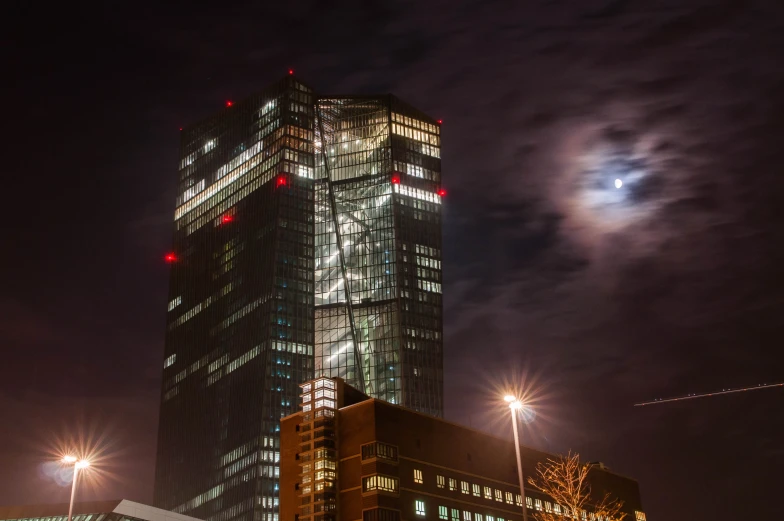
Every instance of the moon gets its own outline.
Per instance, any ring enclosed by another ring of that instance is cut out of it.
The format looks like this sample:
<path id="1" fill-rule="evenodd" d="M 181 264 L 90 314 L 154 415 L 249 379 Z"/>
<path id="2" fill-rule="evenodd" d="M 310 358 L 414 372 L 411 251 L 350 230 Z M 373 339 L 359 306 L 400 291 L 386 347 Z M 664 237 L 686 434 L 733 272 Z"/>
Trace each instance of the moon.
<path id="1" fill-rule="evenodd" d="M 623 185 L 623 183 L 621 179 L 617 179 L 617 177 L 614 182 L 615 187 L 616 189 L 620 189 Z"/>

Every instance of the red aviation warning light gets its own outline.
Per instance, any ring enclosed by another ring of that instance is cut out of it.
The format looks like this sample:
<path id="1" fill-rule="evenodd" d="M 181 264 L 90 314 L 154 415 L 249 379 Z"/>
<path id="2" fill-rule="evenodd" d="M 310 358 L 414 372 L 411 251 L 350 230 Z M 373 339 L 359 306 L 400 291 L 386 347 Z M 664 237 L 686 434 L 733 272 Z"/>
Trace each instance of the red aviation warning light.
<path id="1" fill-rule="evenodd" d="M 294 74 L 294 70 L 290 68 L 289 70 L 288 68 L 288 73 L 289 75 L 293 75 Z"/>
<path id="2" fill-rule="evenodd" d="M 276 180 L 276 188 L 282 186 L 286 186 L 287 184 L 287 179 L 285 175 L 283 174 L 279 174 Z"/>
<path id="3" fill-rule="evenodd" d="M 225 103 L 226 108 L 234 106 L 233 105 L 233 101 L 229 100 L 228 99 Z"/>
<path id="4" fill-rule="evenodd" d="M 446 195 L 447 193 L 445 189 L 441 188 L 439 190 L 438 188 L 437 194 L 441 197 L 447 196 Z"/>
<path id="5" fill-rule="evenodd" d="M 392 175 L 390 180 L 392 184 L 400 184 L 401 181 L 400 176 L 400 175 L 396 173 L 392 174 Z"/>
<path id="6" fill-rule="evenodd" d="M 440 125 L 442 125 L 443 122 L 442 119 L 438 119 L 437 122 Z"/>
<path id="7" fill-rule="evenodd" d="M 221 222 L 224 224 L 232 222 L 234 219 L 233 215 L 227 214 L 222 217 Z"/>
<path id="8" fill-rule="evenodd" d="M 164 260 L 168 263 L 172 263 L 177 261 L 177 257 L 174 252 L 169 252 L 171 253 L 167 253 L 164 257 Z"/>

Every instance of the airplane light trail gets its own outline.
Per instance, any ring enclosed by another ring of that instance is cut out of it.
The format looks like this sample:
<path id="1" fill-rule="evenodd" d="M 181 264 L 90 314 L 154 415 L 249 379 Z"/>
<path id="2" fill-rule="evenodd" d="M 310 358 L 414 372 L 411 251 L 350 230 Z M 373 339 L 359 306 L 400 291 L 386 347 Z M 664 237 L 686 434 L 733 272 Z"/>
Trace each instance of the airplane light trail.
<path id="1" fill-rule="evenodd" d="M 679 401 L 701 398 L 714 396 L 762 389 L 776 387 L 784 387 L 784 382 L 780 383 L 770 384 L 762 384 L 752 387 L 733 389 L 722 389 L 724 390 L 709 393 L 693 394 L 673 398 L 661 399 L 657 399 L 650 401 L 634 404 L 635 407 L 656 404 Z"/>

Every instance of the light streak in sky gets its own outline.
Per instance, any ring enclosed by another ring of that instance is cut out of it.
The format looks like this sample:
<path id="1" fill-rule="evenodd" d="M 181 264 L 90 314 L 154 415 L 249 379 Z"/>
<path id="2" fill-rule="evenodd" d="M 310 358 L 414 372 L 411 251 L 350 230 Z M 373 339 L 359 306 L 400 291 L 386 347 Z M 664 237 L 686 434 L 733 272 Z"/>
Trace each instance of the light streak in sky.
<path id="1" fill-rule="evenodd" d="M 760 384 L 756 386 L 734 389 L 724 389 L 720 391 L 707 393 L 691 394 L 678 397 L 663 399 L 657 399 L 650 401 L 634 404 L 635 407 L 663 403 L 687 400 L 714 396 L 728 394 L 743 392 L 763 389 L 777 387 L 784 387 L 784 382 L 780 383 L 770 384 Z"/>

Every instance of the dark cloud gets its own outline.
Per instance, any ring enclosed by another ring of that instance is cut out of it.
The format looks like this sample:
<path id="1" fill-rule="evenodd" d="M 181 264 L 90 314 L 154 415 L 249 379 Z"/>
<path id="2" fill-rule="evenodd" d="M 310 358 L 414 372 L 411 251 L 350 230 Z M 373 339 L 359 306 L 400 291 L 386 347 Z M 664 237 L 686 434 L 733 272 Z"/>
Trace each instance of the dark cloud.
<path id="1" fill-rule="evenodd" d="M 496 385 L 524 372 L 541 390 L 541 413 L 525 434 L 530 442 L 547 450 L 575 449 L 639 480 L 649 519 L 771 517 L 774 503 L 748 500 L 774 496 L 784 458 L 780 392 L 770 391 L 639 409 L 632 402 L 651 398 L 784 379 L 780 343 L 784 305 L 781 139 L 784 135 L 784 7 L 777 1 L 588 0 L 579 2 L 293 2 L 181 7 L 117 3 L 87 12 L 70 23 L 16 6 L 19 29 L 35 22 L 36 31 L 17 34 L 18 51 L 8 57 L 15 88 L 11 118 L 15 149 L 5 153 L 11 198 L 4 223 L 10 253 L 1 257 L 0 345 L 12 355 L 0 388 L 4 416 L 61 418 L 57 411 L 76 401 L 87 410 L 116 410 L 109 423 L 138 426 L 140 444 L 134 458 L 146 463 L 127 475 L 150 480 L 167 274 L 158 260 L 169 244 L 179 126 L 214 112 L 224 100 L 241 98 L 293 69 L 324 92 L 390 91 L 444 121 L 445 243 L 447 418 L 477 424 Z M 11 490 L 7 473 L 0 477 L 0 503 L 41 501 L 32 473 Z M 21 421 L 0 442 L 11 442 L 43 423 Z M 110 486 L 106 495 L 124 495 L 125 483 Z M 133 493 L 149 502 L 149 483 Z M 616 177 L 624 181 L 624 191 L 613 188 Z M 35 451 L 19 449 L 32 462 Z M 62 380 L 63 391 L 47 385 Z"/>

